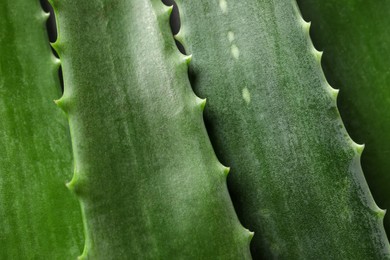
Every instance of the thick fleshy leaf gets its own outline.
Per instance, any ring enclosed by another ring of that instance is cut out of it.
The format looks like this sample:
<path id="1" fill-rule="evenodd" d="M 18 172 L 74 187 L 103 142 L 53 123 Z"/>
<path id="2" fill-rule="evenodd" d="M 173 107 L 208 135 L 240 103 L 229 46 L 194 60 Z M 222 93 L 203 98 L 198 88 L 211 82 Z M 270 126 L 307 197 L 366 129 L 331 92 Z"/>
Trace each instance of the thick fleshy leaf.
<path id="1" fill-rule="evenodd" d="M 309 259 L 382 259 L 390 256 L 388 243 L 382 224 L 384 212 L 376 206 L 365 181 L 360 165 L 360 155 L 363 149 L 350 139 L 339 116 L 336 104 L 337 92 L 329 86 L 324 77 L 320 64 L 321 54 L 314 49 L 309 37 L 309 26 L 301 17 L 295 1 L 245 0 L 241 1 L 225 0 L 214 1 L 204 0 L 193 1 L 177 0 L 181 17 L 182 27 L 177 37 L 194 57 L 190 67 L 193 86 L 197 94 L 209 100 L 205 112 L 210 136 L 220 160 L 233 168 L 228 181 L 237 212 L 244 226 L 256 232 L 251 246 L 254 258 Z"/>
<path id="2" fill-rule="evenodd" d="M 226 187 L 226 176 L 228 169 L 219 163 L 212 149 L 202 118 L 204 102 L 193 94 L 188 79 L 187 71 L 190 58 L 179 53 L 174 43 L 169 26 L 170 8 L 164 6 L 160 0 L 118 1 L 103 0 L 91 1 L 65 0 L 52 0 L 58 21 L 59 37 L 54 46 L 61 58 L 65 87 L 64 96 L 56 103 L 68 114 L 75 158 L 75 174 L 68 186 L 79 196 L 83 211 L 86 233 L 86 245 L 82 258 L 101 259 L 250 259 L 249 244 L 251 234 L 242 227 L 238 220 Z"/>
<path id="3" fill-rule="evenodd" d="M 81 211 L 77 200 L 66 187 L 65 183 L 71 179 L 72 171 L 72 158 L 68 124 L 62 111 L 52 101 L 62 95 L 58 78 L 58 62 L 51 53 L 45 25 L 48 14 L 44 13 L 38 0 L 0 0 L 0 148 L 0 259 L 74 259 L 81 253 L 83 244 Z"/>
<path id="4" fill-rule="evenodd" d="M 364 1 L 360 0 L 346 1 L 322 0 L 299 0 L 298 2 L 306 19 L 312 21 L 313 25 L 311 31 L 314 43 L 320 50 L 326 50 L 322 64 L 326 75 L 332 85 L 340 89 L 339 106 L 341 115 L 349 132 L 354 140 L 365 144 L 365 150 L 362 156 L 362 167 L 374 197 L 380 207 L 386 209 L 390 208 L 390 66 L 390 1 Z M 386 231 L 390 232 L 390 219 L 387 214 L 384 219 Z"/>

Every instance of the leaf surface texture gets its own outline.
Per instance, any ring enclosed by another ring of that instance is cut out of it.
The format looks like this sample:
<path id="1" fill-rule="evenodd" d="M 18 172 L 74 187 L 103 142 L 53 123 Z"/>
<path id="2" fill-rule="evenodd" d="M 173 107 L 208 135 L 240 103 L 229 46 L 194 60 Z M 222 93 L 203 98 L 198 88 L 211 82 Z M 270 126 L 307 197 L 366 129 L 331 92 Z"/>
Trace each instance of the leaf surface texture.
<path id="1" fill-rule="evenodd" d="M 341 2 L 335 1 L 321 1 L 299 0 L 298 2 L 305 18 L 311 21 L 313 25 L 311 31 L 314 43 L 320 50 L 326 50 L 322 64 L 326 76 L 333 85 L 340 89 L 339 106 L 341 115 L 344 120 L 347 129 L 353 139 L 365 145 L 365 150 L 362 156 L 362 166 L 369 185 L 376 201 L 380 207 L 386 209 L 390 209 L 390 73 L 390 21 L 390 1 L 380 1 L 376 0 L 367 2 L 358 0 Z M 386 230 L 390 232 L 390 217 L 386 215 L 384 221 Z"/>
<path id="2" fill-rule="evenodd" d="M 321 54 L 314 49 L 309 37 L 309 26 L 301 17 L 295 1 L 289 0 L 280 1 L 260 0 L 235 1 L 229 0 L 209 1 L 205 0 L 193 1 L 177 0 L 181 18 L 181 29 L 176 38 L 182 42 L 188 52 L 193 55 L 190 72 L 195 93 L 208 99 L 205 115 L 211 140 L 221 162 L 232 167 L 228 183 L 238 215 L 244 226 L 255 232 L 251 247 L 254 258 L 277 259 L 381 259 L 389 257 L 389 247 L 382 223 L 384 212 L 377 207 L 372 198 L 361 170 L 360 159 L 362 148 L 350 139 L 339 116 L 336 104 L 337 91 L 331 88 L 326 81 L 320 66 Z"/>
<path id="3" fill-rule="evenodd" d="M 124 0 L 110 1 L 106 0 L 88 1 L 64 0 L 52 0 L 58 21 L 59 39 L 54 45 L 60 56 L 63 67 L 65 90 L 63 97 L 56 103 L 68 114 L 71 131 L 75 162 L 75 174 L 69 186 L 79 197 L 83 211 L 87 236 L 85 249 L 81 258 L 96 259 L 245 259 L 250 258 L 249 245 L 251 234 L 242 227 L 237 218 L 226 187 L 226 168 L 219 163 L 210 144 L 202 119 L 204 102 L 195 96 L 190 86 L 187 73 L 189 58 L 179 53 L 174 43 L 169 26 L 170 9 L 157 0 L 128 1 Z"/>
<path id="4" fill-rule="evenodd" d="M 67 259 L 76 258 L 82 250 L 83 243 L 81 210 L 77 200 L 64 185 L 72 177 L 72 156 L 68 125 L 64 113 L 52 102 L 62 94 L 58 78 L 58 62 L 51 53 L 45 23 L 48 16 L 43 11 L 38 0 L 1 0 L 0 5 L 0 197 L 0 259 Z"/>

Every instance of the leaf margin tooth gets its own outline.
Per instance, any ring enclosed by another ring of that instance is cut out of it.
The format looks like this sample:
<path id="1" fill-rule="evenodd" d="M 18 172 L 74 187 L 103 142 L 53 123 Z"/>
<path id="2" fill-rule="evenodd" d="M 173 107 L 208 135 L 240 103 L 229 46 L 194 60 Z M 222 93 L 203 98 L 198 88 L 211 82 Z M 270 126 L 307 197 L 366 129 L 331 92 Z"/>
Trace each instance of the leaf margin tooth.
<path id="1" fill-rule="evenodd" d="M 56 41 L 52 43 L 51 41 L 50 43 L 51 47 L 55 50 L 58 55 L 58 57 L 59 55 L 60 57 L 63 50 L 62 45 L 59 40 L 59 36 L 58 36 Z"/>
<path id="2" fill-rule="evenodd" d="M 383 209 L 378 206 L 377 205 L 377 210 L 376 212 L 379 219 L 383 221 L 383 220 L 387 213 L 387 209 Z"/>
<path id="3" fill-rule="evenodd" d="M 50 16 L 50 12 L 42 11 L 42 13 L 41 17 L 43 22 L 47 22 L 47 20 L 48 20 Z"/>
<path id="4" fill-rule="evenodd" d="M 161 8 L 156 9 L 158 10 L 157 15 L 159 20 L 164 20 L 169 21 L 173 10 L 173 5 L 167 6 L 169 5 L 166 5 L 161 2 Z"/>
<path id="5" fill-rule="evenodd" d="M 184 55 L 184 60 L 186 65 L 189 66 L 190 62 L 191 63 L 193 55 L 192 57 L 192 54 L 188 54 L 190 55 Z"/>
<path id="6" fill-rule="evenodd" d="M 174 5 L 169 5 L 171 6 L 167 6 L 167 9 L 166 7 L 165 11 L 168 15 L 169 18 L 171 16 L 173 11 Z"/>
<path id="7" fill-rule="evenodd" d="M 59 98 L 52 101 L 58 106 L 56 107 L 59 107 L 68 117 L 69 113 L 68 98 L 66 98 L 64 94 Z"/>
<path id="8" fill-rule="evenodd" d="M 58 70 L 60 68 L 61 64 L 61 60 L 53 55 L 52 54 L 52 58 L 53 64 L 56 70 Z"/>
<path id="9" fill-rule="evenodd" d="M 196 97 L 196 103 L 199 108 L 200 106 L 201 111 L 203 112 L 207 102 L 207 98 L 201 99 L 203 98 L 199 98 L 197 95 Z"/>
<path id="10" fill-rule="evenodd" d="M 327 89 L 332 98 L 336 103 L 337 101 L 340 90 L 335 88 L 334 88 L 327 83 Z"/>
<path id="11" fill-rule="evenodd" d="M 362 155 L 363 152 L 365 148 L 365 144 L 359 144 L 353 141 L 353 146 L 358 154 L 361 155 Z"/>
<path id="12" fill-rule="evenodd" d="M 248 230 L 250 229 L 246 229 L 248 235 L 248 239 L 250 243 L 251 242 L 255 234 L 255 232 L 253 231 Z"/>
<path id="13" fill-rule="evenodd" d="M 176 41 L 178 41 L 185 49 L 185 36 L 184 38 L 185 34 L 185 30 L 182 25 L 178 31 L 179 32 L 174 35 L 173 36 Z"/>
<path id="14" fill-rule="evenodd" d="M 323 51 L 317 50 L 313 45 L 313 51 L 315 58 L 319 63 L 320 64 L 321 64 L 323 53 Z"/>
<path id="15" fill-rule="evenodd" d="M 311 22 L 312 21 L 305 21 L 301 15 L 301 23 L 305 32 L 308 34 L 310 34 Z"/>
<path id="16" fill-rule="evenodd" d="M 226 166 L 223 166 L 223 172 L 225 177 L 227 177 L 229 174 L 231 170 L 231 168 Z"/>

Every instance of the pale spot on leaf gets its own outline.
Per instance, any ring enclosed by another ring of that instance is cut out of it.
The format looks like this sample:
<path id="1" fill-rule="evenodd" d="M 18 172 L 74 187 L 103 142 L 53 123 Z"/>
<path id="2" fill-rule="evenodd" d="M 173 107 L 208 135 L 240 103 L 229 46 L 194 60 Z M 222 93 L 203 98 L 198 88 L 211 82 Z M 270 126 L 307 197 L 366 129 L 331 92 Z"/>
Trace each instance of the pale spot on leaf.
<path id="1" fill-rule="evenodd" d="M 242 89 L 242 96 L 246 103 L 249 104 L 251 100 L 250 93 L 248 89 L 248 87 L 247 89 L 246 87 Z"/>
<path id="2" fill-rule="evenodd" d="M 231 46 L 231 52 L 232 56 L 236 59 L 238 59 L 240 54 L 238 47 L 234 44 Z"/>
<path id="3" fill-rule="evenodd" d="M 234 32 L 230 31 L 228 33 L 228 39 L 230 43 L 234 41 L 235 37 Z"/>
<path id="4" fill-rule="evenodd" d="M 223 13 L 226 13 L 227 11 L 227 4 L 226 0 L 220 0 L 219 3 L 220 8 Z"/>

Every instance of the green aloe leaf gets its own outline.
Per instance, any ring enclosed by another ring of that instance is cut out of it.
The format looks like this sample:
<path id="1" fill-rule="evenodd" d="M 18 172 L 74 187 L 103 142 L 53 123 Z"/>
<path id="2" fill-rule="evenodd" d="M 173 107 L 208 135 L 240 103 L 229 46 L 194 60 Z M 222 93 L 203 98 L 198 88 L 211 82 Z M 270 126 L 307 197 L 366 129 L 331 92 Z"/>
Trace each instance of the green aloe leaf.
<path id="1" fill-rule="evenodd" d="M 353 139 L 361 143 L 365 143 L 365 150 L 362 156 L 362 166 L 373 195 L 379 206 L 386 209 L 390 209 L 390 118 L 388 114 L 390 107 L 390 57 L 390 1 L 364 1 L 360 0 L 346 1 L 335 1 L 331 0 L 321 1 L 299 0 L 304 17 L 312 22 L 313 26 L 311 30 L 314 43 L 319 49 L 326 51 L 322 62 L 325 74 L 333 86 L 341 89 L 339 101 L 340 113 L 344 120 L 347 129 Z M 386 215 L 385 220 L 386 231 L 390 232 L 390 218 Z"/>
<path id="2" fill-rule="evenodd" d="M 66 189 L 65 182 L 71 179 L 72 158 L 68 127 L 65 115 L 55 105 L 53 101 L 61 95 L 61 91 L 58 76 L 58 63 L 51 53 L 45 23 L 48 16 L 43 11 L 38 0 L 0 0 L 0 150 L 0 259 L 73 259 L 81 252 L 83 243 L 81 211 L 76 198 Z"/>
<path id="3" fill-rule="evenodd" d="M 226 183 L 227 168 L 219 163 L 213 151 L 202 120 L 204 102 L 195 96 L 189 83 L 187 72 L 190 58 L 178 53 L 169 26 L 169 16 L 172 9 L 164 6 L 160 0 L 118 1 L 100 0 L 92 1 L 52 0 L 57 19 L 59 37 L 54 46 L 60 56 L 63 70 L 65 89 L 64 94 L 57 104 L 67 113 L 70 125 L 75 165 L 74 177 L 68 185 L 77 195 L 80 200 L 83 212 L 86 232 L 86 244 L 82 258 L 95 259 L 176 259 L 180 258 L 201 259 L 250 259 L 249 246 L 251 234 L 242 227 L 238 220 L 228 193 Z"/>
<path id="4" fill-rule="evenodd" d="M 232 167 L 228 182 L 237 212 L 244 226 L 256 232 L 251 246 L 254 258 L 260 257 L 290 259 L 382 259 L 390 256 L 388 242 L 382 224 L 384 212 L 377 207 L 372 198 L 360 167 L 360 156 L 363 148 L 352 141 L 348 135 L 339 116 L 336 104 L 337 92 L 328 85 L 320 66 L 321 54 L 314 49 L 309 38 L 309 26 L 301 17 L 295 1 L 246 0 L 242 1 L 225 0 L 213 1 L 204 0 L 194 1 L 177 0 L 182 26 L 177 38 L 194 57 L 190 67 L 195 93 L 208 99 L 205 115 L 210 136 L 221 162 Z"/>

